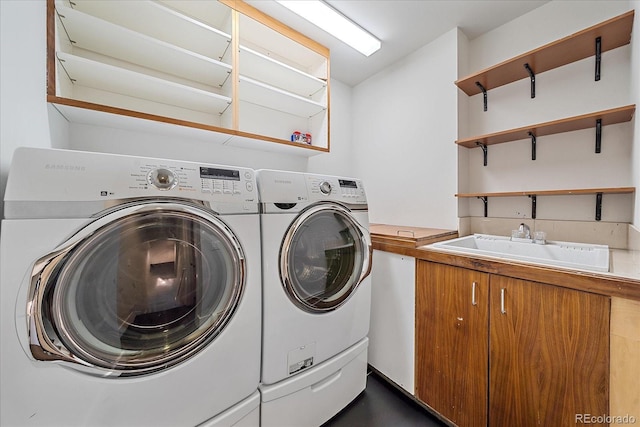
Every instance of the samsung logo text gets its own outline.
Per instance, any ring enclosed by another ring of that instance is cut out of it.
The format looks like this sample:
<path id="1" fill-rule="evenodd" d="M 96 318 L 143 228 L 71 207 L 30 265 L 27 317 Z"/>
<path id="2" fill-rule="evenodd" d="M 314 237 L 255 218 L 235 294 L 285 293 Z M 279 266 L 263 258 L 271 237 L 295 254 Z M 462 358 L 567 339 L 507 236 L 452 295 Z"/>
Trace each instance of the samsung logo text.
<path id="1" fill-rule="evenodd" d="M 72 165 L 64 164 L 46 164 L 44 168 L 45 170 L 54 171 L 59 171 L 80 172 L 84 172 L 86 168 L 83 166 Z"/>

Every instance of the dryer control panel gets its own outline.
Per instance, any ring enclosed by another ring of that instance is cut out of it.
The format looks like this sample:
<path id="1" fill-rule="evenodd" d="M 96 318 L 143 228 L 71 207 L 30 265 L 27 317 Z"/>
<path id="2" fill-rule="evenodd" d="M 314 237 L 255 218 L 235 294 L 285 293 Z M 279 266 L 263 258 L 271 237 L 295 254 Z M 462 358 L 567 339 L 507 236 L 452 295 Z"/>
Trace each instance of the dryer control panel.
<path id="1" fill-rule="evenodd" d="M 306 176 L 309 196 L 309 201 L 329 200 L 334 201 L 338 201 L 349 204 L 366 204 L 366 194 L 361 180 L 331 176 L 308 175 Z"/>

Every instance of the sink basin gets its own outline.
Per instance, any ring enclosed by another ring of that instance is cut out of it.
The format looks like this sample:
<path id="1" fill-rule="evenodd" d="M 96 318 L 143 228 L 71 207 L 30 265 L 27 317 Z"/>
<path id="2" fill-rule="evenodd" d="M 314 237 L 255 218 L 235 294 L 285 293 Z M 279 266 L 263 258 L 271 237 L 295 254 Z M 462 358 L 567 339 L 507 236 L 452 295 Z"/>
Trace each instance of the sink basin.
<path id="1" fill-rule="evenodd" d="M 509 237 L 480 234 L 476 234 L 436 243 L 429 246 L 436 248 L 457 253 L 474 254 L 499 258 L 509 260 L 523 261 L 533 263 L 582 270 L 605 272 L 609 272 L 609 247 L 605 245 L 587 244 L 556 241 L 548 241 L 544 244 L 537 244 L 530 241 L 512 241 Z"/>

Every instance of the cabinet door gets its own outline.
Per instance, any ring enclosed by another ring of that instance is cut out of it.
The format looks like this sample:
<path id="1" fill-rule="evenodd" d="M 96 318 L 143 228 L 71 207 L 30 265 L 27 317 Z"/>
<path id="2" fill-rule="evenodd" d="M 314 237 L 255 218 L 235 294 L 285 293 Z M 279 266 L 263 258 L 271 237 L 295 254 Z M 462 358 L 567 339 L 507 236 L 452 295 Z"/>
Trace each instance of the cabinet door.
<path id="1" fill-rule="evenodd" d="M 607 297 L 532 282 L 491 275 L 491 302 L 490 351 L 489 426 L 523 426 L 527 425 L 564 426 L 576 424 L 582 414 L 608 414 L 609 364 L 609 325 L 610 303 Z"/>
<path id="2" fill-rule="evenodd" d="M 368 363 L 377 370 L 410 393 L 414 395 L 415 317 L 415 258 L 382 251 L 375 250 L 373 254 L 371 309 L 371 318 L 369 338 Z"/>
<path id="3" fill-rule="evenodd" d="M 416 315 L 416 397 L 459 426 L 487 426 L 488 339 L 488 274 L 424 261 L 418 261 L 417 266 Z"/>

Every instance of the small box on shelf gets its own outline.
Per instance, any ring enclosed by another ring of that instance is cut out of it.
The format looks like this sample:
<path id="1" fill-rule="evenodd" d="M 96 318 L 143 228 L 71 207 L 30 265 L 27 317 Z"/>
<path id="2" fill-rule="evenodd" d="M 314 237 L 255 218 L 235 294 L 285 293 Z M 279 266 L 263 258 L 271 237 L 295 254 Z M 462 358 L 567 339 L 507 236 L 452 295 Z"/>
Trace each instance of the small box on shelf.
<path id="1" fill-rule="evenodd" d="M 304 143 L 310 145 L 312 141 L 312 137 L 310 133 L 303 133 L 299 131 L 294 131 L 291 136 L 291 141 L 294 142 Z"/>

